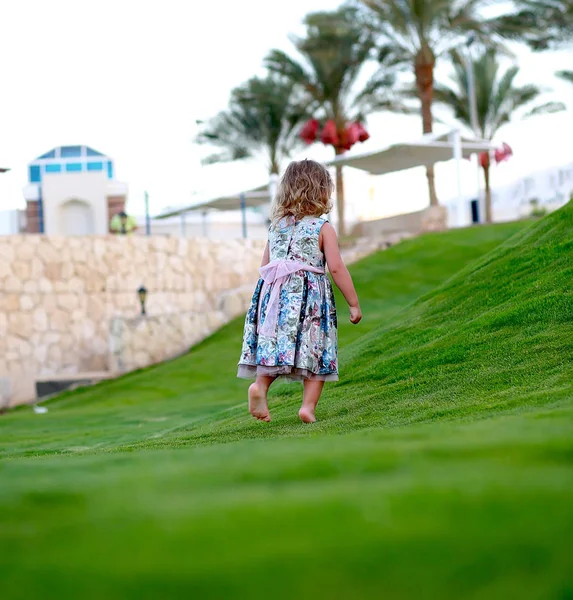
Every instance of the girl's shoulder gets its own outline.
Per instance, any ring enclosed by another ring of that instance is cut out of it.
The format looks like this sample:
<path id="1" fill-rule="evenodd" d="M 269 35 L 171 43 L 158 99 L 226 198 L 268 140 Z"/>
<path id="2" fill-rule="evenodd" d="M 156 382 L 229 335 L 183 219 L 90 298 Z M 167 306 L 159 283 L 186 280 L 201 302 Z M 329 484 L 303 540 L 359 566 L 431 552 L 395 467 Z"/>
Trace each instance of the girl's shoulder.
<path id="1" fill-rule="evenodd" d="M 325 223 L 328 223 L 328 219 L 322 217 L 308 216 L 302 219 L 301 221 L 306 227 L 313 228 L 319 231 Z"/>

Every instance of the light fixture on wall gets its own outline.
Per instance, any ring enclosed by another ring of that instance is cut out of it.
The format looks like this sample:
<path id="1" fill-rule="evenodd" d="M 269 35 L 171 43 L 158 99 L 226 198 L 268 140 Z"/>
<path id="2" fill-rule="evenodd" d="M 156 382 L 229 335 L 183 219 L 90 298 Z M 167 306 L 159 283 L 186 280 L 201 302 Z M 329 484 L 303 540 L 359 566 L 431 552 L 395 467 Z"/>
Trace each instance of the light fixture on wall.
<path id="1" fill-rule="evenodd" d="M 147 290 L 142 284 L 137 291 L 137 292 L 141 306 L 141 315 L 146 315 L 146 311 L 145 304 L 147 296 Z"/>

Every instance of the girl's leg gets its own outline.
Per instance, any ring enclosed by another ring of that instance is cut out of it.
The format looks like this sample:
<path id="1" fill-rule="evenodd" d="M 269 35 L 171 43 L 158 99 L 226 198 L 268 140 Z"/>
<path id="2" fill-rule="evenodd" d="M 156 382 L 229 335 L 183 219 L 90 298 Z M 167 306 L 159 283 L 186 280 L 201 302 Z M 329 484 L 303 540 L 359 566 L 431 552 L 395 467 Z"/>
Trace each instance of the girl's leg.
<path id="1" fill-rule="evenodd" d="M 298 414 L 301 420 L 306 423 L 311 423 L 316 421 L 315 414 L 315 409 L 318 402 L 324 386 L 324 381 L 316 380 L 305 380 L 304 385 L 303 402 Z"/>
<path id="2" fill-rule="evenodd" d="M 257 376 L 256 381 L 249 388 L 248 394 L 249 402 L 249 410 L 253 417 L 259 420 L 269 422 L 271 419 L 267 402 L 267 393 L 270 386 L 276 378 L 268 376 Z"/>

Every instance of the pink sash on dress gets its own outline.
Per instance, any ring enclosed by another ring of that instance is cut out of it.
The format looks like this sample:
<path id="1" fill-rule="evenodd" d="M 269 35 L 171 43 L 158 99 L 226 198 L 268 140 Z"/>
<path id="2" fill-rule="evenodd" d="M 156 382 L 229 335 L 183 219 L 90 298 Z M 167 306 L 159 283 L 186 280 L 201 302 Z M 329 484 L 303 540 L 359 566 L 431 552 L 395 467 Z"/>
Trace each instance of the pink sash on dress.
<path id="1" fill-rule="evenodd" d="M 280 300 L 280 293 L 282 286 L 290 275 L 295 272 L 303 270 L 315 273 L 324 274 L 326 269 L 311 266 L 302 262 L 283 259 L 275 259 L 259 269 L 259 272 L 264 282 L 261 291 L 259 306 L 259 316 L 261 303 L 270 285 L 274 284 L 270 295 L 265 318 L 264 323 L 258 325 L 258 333 L 266 337 L 272 338 L 276 338 Z"/>

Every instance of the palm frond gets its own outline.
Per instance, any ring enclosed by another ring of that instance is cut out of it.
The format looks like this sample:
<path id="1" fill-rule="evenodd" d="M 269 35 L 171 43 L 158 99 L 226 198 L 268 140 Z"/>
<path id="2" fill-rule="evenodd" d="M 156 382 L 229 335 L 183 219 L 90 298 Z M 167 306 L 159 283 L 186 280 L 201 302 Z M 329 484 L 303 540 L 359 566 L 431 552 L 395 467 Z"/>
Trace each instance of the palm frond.
<path id="1" fill-rule="evenodd" d="M 551 114 L 563 111 L 567 109 L 565 103 L 552 101 L 536 107 L 530 110 L 523 118 L 529 118 L 535 116 L 546 114 Z"/>
<path id="2" fill-rule="evenodd" d="M 569 0 L 514 0 L 514 10 L 493 20 L 492 24 L 499 34 L 509 39 L 526 42 L 533 50 L 543 50 L 569 43 L 573 40 L 573 2 Z"/>
<path id="3" fill-rule="evenodd" d="M 556 72 L 556 76 L 568 82 L 573 84 L 573 71 L 569 71 L 564 70 Z"/>
<path id="4" fill-rule="evenodd" d="M 314 95 L 314 88 L 312 74 L 308 72 L 303 65 L 292 58 L 286 52 L 279 50 L 271 50 L 264 61 L 267 68 L 272 72 L 284 77 L 296 85 L 300 85 Z"/>
<path id="5" fill-rule="evenodd" d="M 467 90 L 459 90 L 458 92 L 450 87 L 438 84 L 434 86 L 434 98 L 435 102 L 449 107 L 453 112 L 456 119 L 461 123 L 471 128 L 472 126 L 471 117 L 469 107 L 469 100 Z"/>

